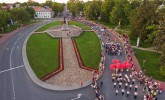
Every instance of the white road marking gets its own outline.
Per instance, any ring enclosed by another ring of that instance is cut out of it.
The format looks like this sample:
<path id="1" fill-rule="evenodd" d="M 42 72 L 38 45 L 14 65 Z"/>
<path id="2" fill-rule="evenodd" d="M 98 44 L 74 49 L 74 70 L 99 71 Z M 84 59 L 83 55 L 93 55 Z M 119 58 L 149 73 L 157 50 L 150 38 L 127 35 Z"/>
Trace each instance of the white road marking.
<path id="1" fill-rule="evenodd" d="M 81 94 L 78 94 L 76 98 L 70 99 L 72 100 L 76 100 L 80 98 L 82 98 L 80 97 L 84 94 L 79 93 Z"/>
<path id="2" fill-rule="evenodd" d="M 10 55 L 10 68 L 11 70 L 12 68 L 12 59 L 11 61 L 12 57 L 13 51 L 17 43 L 21 38 L 22 37 L 24 36 L 24 34 L 18 38 L 17 39 L 14 44 L 11 50 Z M 13 98 L 15 100 L 16 99 L 15 88 L 15 84 L 14 86 L 15 82 L 14 84 L 13 74 L 12 70 L 11 71 L 11 78 L 12 84 Z"/>
<path id="3" fill-rule="evenodd" d="M 16 98 L 15 92 L 15 88 L 13 76 L 13 72 L 11 70 L 11 77 L 12 83 L 13 95 L 13 99 L 15 100 Z M 18 38 L 14 44 L 14 45 L 11 50 L 10 57 L 10 69 L 12 69 L 12 63 L 11 58 L 12 60 L 12 55 L 13 51 L 18 39 L 20 38 Z"/>
<path id="4" fill-rule="evenodd" d="M 0 74 L 6 72 L 17 69 L 24 67 L 24 65 L 19 66 L 14 68 L 11 68 L 6 70 L 0 71 Z"/>

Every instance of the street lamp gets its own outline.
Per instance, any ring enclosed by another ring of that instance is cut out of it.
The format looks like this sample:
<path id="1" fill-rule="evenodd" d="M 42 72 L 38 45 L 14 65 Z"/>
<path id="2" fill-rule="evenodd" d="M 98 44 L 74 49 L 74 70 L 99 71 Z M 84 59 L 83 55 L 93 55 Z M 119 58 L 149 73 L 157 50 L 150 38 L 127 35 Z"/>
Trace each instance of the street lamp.
<path id="1" fill-rule="evenodd" d="M 121 20 L 120 18 L 118 25 L 119 23 L 118 27 L 119 26 L 118 28 L 120 29 L 121 24 Z"/>
<path id="2" fill-rule="evenodd" d="M 145 58 L 144 60 L 143 58 L 143 63 L 142 67 L 144 70 L 144 65 L 146 62 Z"/>

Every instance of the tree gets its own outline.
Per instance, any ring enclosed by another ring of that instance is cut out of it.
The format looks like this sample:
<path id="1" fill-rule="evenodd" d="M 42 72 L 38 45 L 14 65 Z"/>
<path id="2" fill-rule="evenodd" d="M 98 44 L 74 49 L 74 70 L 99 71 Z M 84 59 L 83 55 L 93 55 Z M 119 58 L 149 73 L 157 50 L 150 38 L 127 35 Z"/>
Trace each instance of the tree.
<path id="1" fill-rule="evenodd" d="M 102 3 L 101 8 L 101 21 L 105 22 L 109 22 L 110 13 L 112 10 L 112 9 L 115 5 L 115 1 L 113 0 L 106 0 Z"/>
<path id="2" fill-rule="evenodd" d="M 135 38 L 134 39 L 138 37 L 140 37 L 141 41 L 141 42 L 145 43 L 148 38 L 148 35 L 154 31 L 154 29 L 148 27 L 151 26 L 154 24 L 157 24 L 156 17 L 156 11 L 158 7 L 159 6 L 155 4 L 155 3 L 151 1 L 147 1 L 143 0 L 145 1 L 143 2 L 142 3 L 139 7 L 135 9 L 131 15 L 130 21 L 131 23 L 131 38 Z"/>
<path id="3" fill-rule="evenodd" d="M 39 6 L 41 5 L 37 2 L 27 2 L 28 4 L 28 6 Z"/>
<path id="4" fill-rule="evenodd" d="M 67 2 L 67 6 L 70 11 L 71 12 L 73 16 L 79 15 L 81 10 L 82 12 L 84 7 L 84 2 L 83 1 L 75 0 L 71 0 Z"/>
<path id="5" fill-rule="evenodd" d="M 26 2 L 22 3 L 21 2 L 20 7 L 28 7 L 28 3 Z"/>
<path id="6" fill-rule="evenodd" d="M 6 12 L 8 11 L 0 10 L 0 28 L 1 26 L 4 30 L 4 33 L 8 24 L 8 22 L 11 18 L 11 17 L 10 13 Z"/>
<path id="7" fill-rule="evenodd" d="M 11 8 L 11 13 L 13 17 L 14 20 L 19 22 L 20 23 L 28 22 L 30 19 L 30 13 L 29 15 L 28 10 L 27 12 L 25 8 L 13 8 L 12 10 Z"/>
<path id="8" fill-rule="evenodd" d="M 93 1 L 89 1 L 85 4 L 84 8 L 84 12 L 87 18 L 89 19 L 96 20 L 100 17 L 101 13 L 101 7 L 102 1 L 100 0 L 95 0 Z"/>
<path id="9" fill-rule="evenodd" d="M 31 16 L 29 17 L 33 19 L 35 14 L 35 10 L 31 7 L 27 7 L 26 10 L 30 15 Z"/>
<path id="10" fill-rule="evenodd" d="M 119 22 L 123 25 L 130 23 L 129 22 L 129 17 L 128 19 L 129 16 L 128 11 L 130 10 L 125 8 L 127 7 L 129 2 L 126 0 L 119 0 L 115 2 L 115 6 L 114 6 L 112 11 L 110 13 L 110 22 L 117 25 Z"/>

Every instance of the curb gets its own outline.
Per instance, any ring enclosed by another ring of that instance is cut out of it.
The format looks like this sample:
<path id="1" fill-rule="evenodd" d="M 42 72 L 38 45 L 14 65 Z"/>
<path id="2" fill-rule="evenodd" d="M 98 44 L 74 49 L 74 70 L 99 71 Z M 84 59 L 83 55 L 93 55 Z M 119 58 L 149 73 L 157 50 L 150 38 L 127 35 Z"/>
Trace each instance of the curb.
<path id="1" fill-rule="evenodd" d="M 84 82 L 83 86 L 82 87 L 79 85 L 71 87 L 72 86 L 67 87 L 61 86 L 57 86 L 49 84 L 48 84 L 44 82 L 39 79 L 38 78 L 33 71 L 28 61 L 26 50 L 26 45 L 28 40 L 32 34 L 35 30 L 29 34 L 25 40 L 23 44 L 22 51 L 23 62 L 25 66 L 25 68 L 29 76 L 32 81 L 33 82 L 37 85 L 45 89 L 57 91 L 66 91 L 79 89 L 87 86 L 91 84 L 93 82 L 91 81 Z M 38 28 L 36 30 L 43 26 L 45 25 L 43 25 Z"/>

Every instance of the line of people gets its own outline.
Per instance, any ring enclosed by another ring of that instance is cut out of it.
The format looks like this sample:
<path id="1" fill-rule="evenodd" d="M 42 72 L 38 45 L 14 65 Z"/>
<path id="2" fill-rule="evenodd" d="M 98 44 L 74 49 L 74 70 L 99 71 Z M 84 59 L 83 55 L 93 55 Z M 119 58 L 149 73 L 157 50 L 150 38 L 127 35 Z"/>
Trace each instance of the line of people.
<path id="1" fill-rule="evenodd" d="M 142 71 L 138 71 L 136 70 L 134 65 L 133 63 L 132 56 L 131 56 L 133 53 L 133 49 L 132 49 L 128 40 L 129 39 L 127 35 L 125 33 L 123 36 L 119 35 L 119 38 L 121 38 L 124 44 L 125 51 L 126 57 L 127 55 L 127 60 L 131 62 L 132 63 L 131 74 L 132 76 L 136 77 L 139 82 L 140 85 L 143 86 L 144 100 L 157 100 L 158 93 L 159 94 L 163 93 L 162 92 L 162 87 L 160 83 L 158 82 L 154 82 L 152 79 L 152 77 L 147 77 Z"/>

